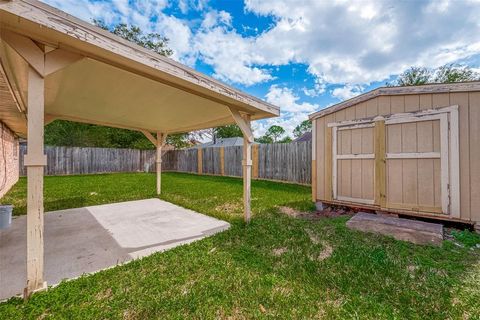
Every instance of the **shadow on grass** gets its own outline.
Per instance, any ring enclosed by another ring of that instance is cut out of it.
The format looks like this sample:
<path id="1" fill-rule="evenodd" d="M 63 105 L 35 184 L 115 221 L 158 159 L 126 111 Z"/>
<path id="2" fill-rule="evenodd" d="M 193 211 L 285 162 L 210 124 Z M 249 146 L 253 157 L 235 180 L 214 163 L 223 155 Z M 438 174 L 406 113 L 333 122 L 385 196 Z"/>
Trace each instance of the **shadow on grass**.
<path id="1" fill-rule="evenodd" d="M 62 199 L 50 200 L 51 201 L 46 200 L 44 203 L 44 211 L 46 212 L 67 209 L 84 207 L 87 203 L 87 198 L 79 196 L 78 197 L 60 198 Z M 21 205 L 19 206 L 15 206 L 13 212 L 15 216 L 21 215 L 25 215 L 27 213 L 27 209 L 26 205 Z"/>

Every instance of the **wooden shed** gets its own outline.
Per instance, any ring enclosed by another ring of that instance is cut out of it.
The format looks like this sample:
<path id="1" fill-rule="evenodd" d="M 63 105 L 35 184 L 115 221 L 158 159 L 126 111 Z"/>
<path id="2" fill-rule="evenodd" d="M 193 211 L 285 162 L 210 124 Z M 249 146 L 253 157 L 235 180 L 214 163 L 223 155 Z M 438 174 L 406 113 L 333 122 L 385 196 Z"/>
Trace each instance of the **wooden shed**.
<path id="1" fill-rule="evenodd" d="M 379 88 L 309 115 L 313 123 L 312 164 L 312 198 L 319 204 L 335 204 L 410 215 L 465 222 L 479 225 L 480 221 L 480 82 L 450 83 L 403 87 L 387 87 Z"/>

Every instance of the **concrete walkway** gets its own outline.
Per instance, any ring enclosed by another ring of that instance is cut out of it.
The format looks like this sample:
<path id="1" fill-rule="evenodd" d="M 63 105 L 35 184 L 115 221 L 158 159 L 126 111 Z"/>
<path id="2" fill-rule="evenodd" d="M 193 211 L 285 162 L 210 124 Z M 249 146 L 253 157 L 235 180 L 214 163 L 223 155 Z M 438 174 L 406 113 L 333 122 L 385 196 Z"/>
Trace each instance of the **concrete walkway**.
<path id="1" fill-rule="evenodd" d="M 85 273 L 90 273 L 154 253 L 197 240 L 229 228 L 229 223 L 197 213 L 158 199 L 148 199 L 146 200 L 134 201 L 50 212 L 45 215 L 45 275 L 48 285 L 54 285 L 64 279 L 77 277 Z M 26 283 L 26 215 L 13 220 L 11 228 L 0 231 L 0 300 L 22 293 Z"/>

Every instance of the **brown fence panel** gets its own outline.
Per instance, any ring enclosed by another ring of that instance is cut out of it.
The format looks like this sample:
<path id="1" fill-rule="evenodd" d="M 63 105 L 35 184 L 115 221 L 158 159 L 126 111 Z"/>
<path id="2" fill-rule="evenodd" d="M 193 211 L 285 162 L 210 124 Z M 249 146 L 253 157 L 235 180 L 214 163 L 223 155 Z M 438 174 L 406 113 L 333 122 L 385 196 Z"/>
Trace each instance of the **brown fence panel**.
<path id="1" fill-rule="evenodd" d="M 258 148 L 258 178 L 263 179 L 286 181 L 294 182 L 304 184 L 311 184 L 311 142 L 299 142 L 297 143 L 291 143 L 287 144 L 283 143 L 271 144 L 261 144 Z"/>
<path id="2" fill-rule="evenodd" d="M 97 173 L 120 172 L 155 172 L 155 150 L 146 150 L 102 148 L 58 147 L 46 146 L 45 151 L 47 158 L 47 166 L 45 170 L 46 175 L 92 174 Z M 258 163 L 252 164 L 258 167 L 258 178 L 307 184 L 311 184 L 311 141 L 285 144 L 258 144 Z M 199 149 L 173 150 L 165 152 L 162 157 L 162 171 L 168 171 L 198 173 L 200 169 L 203 174 L 222 175 L 222 154 L 224 166 L 224 175 L 242 177 L 242 167 L 243 147 L 237 146 L 224 148 L 222 153 L 221 148 L 210 147 L 202 149 L 200 163 L 202 167 L 198 168 Z M 20 175 L 25 176 L 24 156 L 27 147 L 23 144 L 20 148 Z"/>
<path id="3" fill-rule="evenodd" d="M 243 155 L 242 153 L 243 147 L 239 146 L 234 146 L 232 147 L 225 147 L 224 152 L 225 159 L 224 161 L 225 171 L 225 175 L 230 176 L 242 176 L 242 166 L 241 164 Z"/>

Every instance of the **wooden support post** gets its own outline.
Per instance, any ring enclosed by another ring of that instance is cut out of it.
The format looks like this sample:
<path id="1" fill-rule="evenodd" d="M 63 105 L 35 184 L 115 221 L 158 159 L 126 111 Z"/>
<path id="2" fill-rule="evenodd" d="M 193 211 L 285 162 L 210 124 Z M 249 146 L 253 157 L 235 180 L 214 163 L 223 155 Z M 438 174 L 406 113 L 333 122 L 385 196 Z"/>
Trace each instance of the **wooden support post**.
<path id="1" fill-rule="evenodd" d="M 252 162 L 252 142 L 244 135 L 243 144 L 243 159 L 242 163 L 243 167 L 243 187 L 244 209 L 244 218 L 246 223 L 249 223 L 251 218 L 251 184 Z M 250 128 L 250 115 L 246 115 L 243 117 L 246 124 Z"/>
<path id="2" fill-rule="evenodd" d="M 254 137 L 251 128 L 251 124 L 250 122 L 251 118 L 249 114 L 242 114 L 237 110 L 233 108 L 229 108 L 236 123 L 242 131 L 244 139 L 243 146 L 243 158 L 242 162 L 243 170 L 243 182 L 244 214 L 245 222 L 248 223 L 250 222 L 251 214 L 251 184 L 252 162 L 252 145 L 254 141 Z"/>
<path id="3" fill-rule="evenodd" d="M 220 147 L 220 173 L 223 177 L 225 174 L 225 152 L 224 147 Z"/>
<path id="4" fill-rule="evenodd" d="M 385 121 L 375 121 L 374 133 L 375 141 L 375 146 L 374 150 L 375 156 L 375 181 L 374 186 L 375 194 L 374 203 L 382 208 L 386 207 L 386 134 Z"/>
<path id="5" fill-rule="evenodd" d="M 259 146 L 258 144 L 254 144 L 253 146 L 252 144 L 252 174 L 254 179 L 257 179 L 259 175 Z"/>
<path id="6" fill-rule="evenodd" d="M 27 153 L 24 161 L 27 168 L 27 282 L 23 297 L 28 298 L 32 292 L 46 288 L 46 282 L 44 282 L 44 218 L 43 195 L 43 182 L 44 168 L 46 165 L 46 157 L 44 153 L 44 80 L 36 68 L 43 68 L 37 64 L 35 68 L 30 66 L 28 72 L 28 134 Z"/>
<path id="7" fill-rule="evenodd" d="M 202 174 L 203 172 L 203 150 L 202 148 L 198 148 L 197 159 L 197 172 L 198 174 Z"/>
<path id="8" fill-rule="evenodd" d="M 165 144 L 166 138 L 167 135 L 161 132 L 157 132 L 156 147 L 156 169 L 157 195 L 161 195 L 161 186 L 162 158 L 162 148 Z"/>

